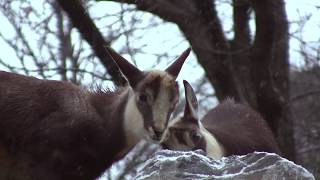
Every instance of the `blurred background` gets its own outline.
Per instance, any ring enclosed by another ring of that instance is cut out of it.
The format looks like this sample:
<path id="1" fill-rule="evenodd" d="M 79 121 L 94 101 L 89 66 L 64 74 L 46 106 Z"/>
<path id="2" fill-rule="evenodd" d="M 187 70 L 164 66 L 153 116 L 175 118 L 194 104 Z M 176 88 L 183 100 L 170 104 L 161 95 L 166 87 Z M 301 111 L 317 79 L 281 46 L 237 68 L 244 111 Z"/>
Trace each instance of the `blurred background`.
<path id="1" fill-rule="evenodd" d="M 320 2 L 316 0 L 266 0 L 262 2 L 258 0 L 165 0 L 158 1 L 142 0 L 107 0 L 103 1 L 87 0 L 0 0 L 0 70 L 9 71 L 45 79 L 51 79 L 69 81 L 88 88 L 114 88 L 123 85 L 123 80 L 113 62 L 105 51 L 105 46 L 110 46 L 142 70 L 155 69 L 163 69 L 187 48 L 191 46 L 193 50 L 179 76 L 181 98 L 174 116 L 182 110 L 184 105 L 182 83 L 183 78 L 188 80 L 194 88 L 200 103 L 200 116 L 227 97 L 232 97 L 237 101 L 249 105 L 260 113 L 269 124 L 275 135 L 285 157 L 305 167 L 320 179 L 320 20 Z M 160 147 L 146 142 L 141 142 L 124 159 L 107 170 L 101 179 L 131 179 L 144 162 Z"/>

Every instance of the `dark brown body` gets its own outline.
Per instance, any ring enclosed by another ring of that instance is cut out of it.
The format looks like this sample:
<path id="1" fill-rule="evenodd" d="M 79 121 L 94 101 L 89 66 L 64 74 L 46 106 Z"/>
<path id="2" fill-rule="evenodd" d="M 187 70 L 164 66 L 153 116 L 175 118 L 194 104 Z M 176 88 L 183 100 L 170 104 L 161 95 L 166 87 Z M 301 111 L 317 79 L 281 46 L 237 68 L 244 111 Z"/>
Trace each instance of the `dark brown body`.
<path id="1" fill-rule="evenodd" d="M 96 178 L 115 161 L 120 151 L 124 150 L 125 140 L 121 122 L 112 122 L 120 119 L 123 113 L 121 109 L 113 108 L 125 103 L 126 98 L 118 99 L 114 99 L 122 91 L 120 90 L 114 93 L 91 93 L 80 88 L 70 83 L 57 81 L 40 80 L 35 78 L 0 71 L 0 179 L 47 180 L 73 179 L 82 180 L 88 180 Z"/>
<path id="2" fill-rule="evenodd" d="M 267 124 L 262 117 L 248 106 L 237 104 L 232 100 L 228 99 L 220 104 L 205 115 L 201 121 L 203 125 L 218 141 L 223 147 L 225 151 L 224 156 L 235 155 L 244 155 L 256 151 L 260 151 L 280 154 L 279 149 L 272 133 L 270 129 Z"/>
<path id="3" fill-rule="evenodd" d="M 9 180 L 92 180 L 97 178 L 114 162 L 125 155 L 128 151 L 142 139 L 148 139 L 159 140 L 165 130 L 169 117 L 177 102 L 179 95 L 176 79 L 184 62 L 192 49 L 185 50 L 165 71 L 142 71 L 128 62 L 127 60 L 107 46 L 106 50 L 118 66 L 119 69 L 129 82 L 127 86 L 114 92 L 106 91 L 91 92 L 67 82 L 43 80 L 11 73 L 0 71 L 0 178 Z"/>

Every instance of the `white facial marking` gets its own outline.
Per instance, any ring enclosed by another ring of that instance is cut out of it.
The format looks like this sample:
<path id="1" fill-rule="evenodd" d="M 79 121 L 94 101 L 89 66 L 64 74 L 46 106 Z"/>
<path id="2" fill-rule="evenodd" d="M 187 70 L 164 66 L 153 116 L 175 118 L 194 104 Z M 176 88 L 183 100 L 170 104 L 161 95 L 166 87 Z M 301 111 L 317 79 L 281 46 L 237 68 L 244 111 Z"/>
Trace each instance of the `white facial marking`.
<path id="1" fill-rule="evenodd" d="M 205 129 L 201 123 L 199 123 L 200 125 L 200 132 L 205 139 L 206 145 L 206 152 L 209 157 L 216 159 L 221 159 L 224 155 L 224 151 L 223 147 L 211 133 Z"/>
<path id="2" fill-rule="evenodd" d="M 168 90 L 161 84 L 159 92 L 158 97 L 155 102 L 153 108 L 152 106 L 152 110 L 154 121 L 154 125 L 157 130 L 162 130 L 164 131 L 166 123 L 167 115 L 168 112 L 170 108 L 169 93 L 167 92 Z"/>
<path id="3" fill-rule="evenodd" d="M 124 115 L 124 127 L 126 139 L 129 146 L 133 146 L 137 143 L 142 139 L 144 139 L 147 133 L 144 127 L 143 118 L 143 117 L 139 110 L 138 110 L 133 92 L 128 92 L 130 93 L 128 101 L 125 108 Z"/>
<path id="4" fill-rule="evenodd" d="M 164 131 L 166 127 L 167 115 L 172 105 L 170 101 L 170 92 L 172 84 L 173 78 L 172 76 L 164 72 L 160 71 L 152 71 L 151 74 L 152 75 L 160 76 L 161 78 L 160 88 L 157 97 L 154 101 L 152 108 L 154 126 L 157 130 Z"/>

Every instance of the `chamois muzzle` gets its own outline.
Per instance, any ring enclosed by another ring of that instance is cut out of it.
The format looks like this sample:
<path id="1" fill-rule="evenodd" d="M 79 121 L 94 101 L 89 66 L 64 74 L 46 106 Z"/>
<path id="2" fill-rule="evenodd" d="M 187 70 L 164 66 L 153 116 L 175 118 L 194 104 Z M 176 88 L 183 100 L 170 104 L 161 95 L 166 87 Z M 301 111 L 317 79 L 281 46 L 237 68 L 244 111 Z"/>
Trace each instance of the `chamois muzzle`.
<path id="1" fill-rule="evenodd" d="M 161 139 L 162 131 L 159 131 L 155 129 L 155 131 L 154 129 L 155 135 L 158 141 L 159 140 Z"/>
<path id="2" fill-rule="evenodd" d="M 169 149 L 169 147 L 164 143 L 160 143 L 160 145 L 162 148 L 163 149 Z"/>
<path id="3" fill-rule="evenodd" d="M 162 130 L 158 130 L 158 129 L 152 126 L 149 128 L 150 135 L 151 134 L 150 136 L 151 140 L 159 142 L 161 139 L 163 132 Z"/>

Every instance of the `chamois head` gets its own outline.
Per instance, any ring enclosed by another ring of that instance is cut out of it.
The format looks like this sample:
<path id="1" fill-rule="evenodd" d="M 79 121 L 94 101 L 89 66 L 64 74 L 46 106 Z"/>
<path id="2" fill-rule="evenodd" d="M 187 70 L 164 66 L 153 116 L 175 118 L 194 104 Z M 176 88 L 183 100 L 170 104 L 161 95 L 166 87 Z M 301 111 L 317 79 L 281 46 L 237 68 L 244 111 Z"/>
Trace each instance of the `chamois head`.
<path id="1" fill-rule="evenodd" d="M 122 73 L 126 78 L 129 84 L 131 91 L 129 95 L 124 117 L 125 121 L 125 127 L 128 131 L 135 132 L 129 136 L 145 136 L 147 134 L 146 138 L 150 138 L 154 140 L 159 140 L 167 125 L 168 120 L 177 103 L 179 98 L 179 94 L 177 82 L 175 81 L 185 60 L 189 54 L 191 49 L 189 48 L 183 52 L 181 56 L 176 59 L 165 71 L 142 71 L 137 68 L 128 62 L 127 60 L 110 48 L 106 48 L 110 55 L 116 63 Z"/>
<path id="2" fill-rule="evenodd" d="M 160 142 L 163 147 L 174 150 L 190 150 L 201 149 L 205 151 L 207 155 L 213 158 L 218 159 L 224 156 L 235 155 L 244 155 L 256 151 L 260 151 L 281 154 L 271 131 L 264 119 L 256 112 L 249 107 L 244 105 L 235 103 L 233 100 L 229 99 L 226 100 L 213 109 L 207 112 L 207 113 L 200 121 L 197 114 L 197 100 L 191 86 L 184 80 L 186 102 L 184 114 L 185 115 L 170 122 Z"/>
<path id="3" fill-rule="evenodd" d="M 205 148 L 205 141 L 203 136 L 200 130 L 200 124 L 198 116 L 198 102 L 194 92 L 192 88 L 188 82 L 184 80 L 185 96 L 185 107 L 183 116 L 175 119 L 170 122 L 161 140 L 161 145 L 166 148 L 170 149 L 187 151 L 188 150 L 202 149 Z"/>
<path id="4" fill-rule="evenodd" d="M 198 116 L 198 102 L 195 94 L 192 87 L 188 82 L 184 80 L 185 96 L 186 101 L 184 113 L 182 117 L 178 117 L 170 122 L 160 142 L 163 147 L 167 149 L 176 150 L 187 151 L 192 150 L 201 149 L 207 153 L 211 157 L 217 159 L 221 158 L 224 154 L 224 149 L 210 132 L 207 131 L 202 125 Z"/>

